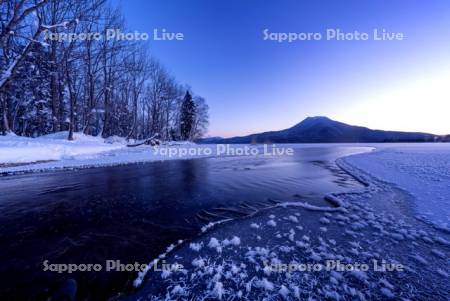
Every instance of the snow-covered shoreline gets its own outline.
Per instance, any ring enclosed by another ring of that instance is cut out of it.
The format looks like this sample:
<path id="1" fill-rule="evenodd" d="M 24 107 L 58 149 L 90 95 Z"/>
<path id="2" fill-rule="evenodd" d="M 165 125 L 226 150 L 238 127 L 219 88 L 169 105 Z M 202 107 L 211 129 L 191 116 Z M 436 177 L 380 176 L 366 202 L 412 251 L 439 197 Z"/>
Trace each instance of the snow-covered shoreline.
<path id="1" fill-rule="evenodd" d="M 158 161 L 220 157 L 249 156 L 273 156 L 283 156 L 293 149 L 298 148 L 332 147 L 337 146 L 357 146 L 354 144 L 265 144 L 250 145 L 246 144 L 197 144 L 190 142 L 169 142 L 157 147 L 142 145 L 135 147 L 127 147 L 127 143 L 124 138 L 118 137 L 103 138 L 85 135 L 81 133 L 75 133 L 73 141 L 67 141 L 67 132 L 59 132 L 59 133 L 33 138 L 22 137 L 13 135 L 0 136 L 0 175 L 11 175 L 28 173 L 103 167 L 107 167 Z"/>
<path id="2" fill-rule="evenodd" d="M 331 196 L 339 210 L 318 210 L 314 207 L 287 203 L 267 209 L 252 217 L 233 221 L 211 229 L 192 241 L 173 247 L 159 259 L 169 264 L 181 265 L 184 269 L 177 271 L 156 271 L 149 269 L 146 279 L 142 273 L 135 284 L 143 283 L 143 287 L 125 300 L 186 300 L 208 298 L 223 300 L 324 300 L 447 300 L 449 291 L 448 280 L 450 272 L 446 260 L 450 253 L 448 235 L 418 221 L 402 208 L 411 201 L 409 195 L 389 184 L 384 184 L 371 176 L 358 173 L 353 174 L 370 184 L 363 189 Z M 369 270 L 312 270 L 287 272 L 274 271 L 270 268 L 291 265 L 299 267 L 306 265 L 324 266 L 327 261 L 353 265 L 366 264 Z M 374 263 L 401 264 L 403 271 L 377 271 Z M 348 173 L 357 171 L 350 165 L 346 165 Z M 378 149 L 374 154 L 384 152 Z"/>
<path id="3" fill-rule="evenodd" d="M 366 300 L 373 298 L 386 300 L 395 299 L 407 300 L 411 299 L 444 300 L 448 297 L 449 268 L 444 266 L 449 250 L 449 237 L 445 233 L 422 224 L 402 208 L 411 206 L 415 194 L 408 192 L 398 179 L 403 179 L 391 169 L 402 165 L 412 182 L 417 186 L 416 176 L 423 174 L 410 171 L 431 163 L 425 157 L 416 154 L 428 154 L 436 160 L 449 146 L 439 145 L 437 150 L 429 146 L 406 145 L 393 147 L 384 145 L 371 152 L 340 158 L 335 163 L 367 186 L 363 190 L 330 196 L 334 206 L 324 211 L 301 202 L 297 204 L 286 203 L 274 207 L 248 219 L 232 221 L 210 231 L 187 244 L 181 245 L 172 253 L 165 253 L 161 259 L 185 266 L 181 273 L 171 271 L 159 272 L 149 271 L 148 281 L 144 281 L 144 273 L 139 276 L 135 283 L 139 285 L 144 282 L 144 288 L 126 300 L 166 300 L 172 298 L 187 300 L 194 297 L 223 299 L 232 298 L 247 300 L 267 298 L 294 300 L 305 298 L 326 298 L 336 300 L 351 298 Z M 272 267 L 281 264 L 319 264 L 325 260 L 336 260 L 348 263 L 375 262 L 384 261 L 403 264 L 405 272 L 345 271 L 275 273 L 266 267 L 268 262 Z M 387 162 L 392 163 L 384 167 L 391 177 L 380 179 L 376 166 Z M 393 163 L 389 158 L 398 152 L 402 152 L 402 159 Z M 433 168 L 446 168 L 441 162 Z M 404 287 L 414 287 L 415 292 L 409 291 Z M 421 280 L 424 274 L 429 281 Z M 252 231 L 244 231 L 247 226 Z M 413 160 L 416 164 L 408 165 Z M 240 243 L 229 243 L 233 240 Z"/>
<path id="4" fill-rule="evenodd" d="M 7 175 L 70 169 L 76 169 L 115 166 L 129 164 L 168 160 L 207 157 L 200 155 L 194 156 L 182 153 L 176 156 L 169 156 L 163 153 L 156 153 L 151 146 L 144 145 L 136 147 L 128 147 L 124 138 L 117 137 L 105 138 L 90 136 L 79 133 L 74 134 L 75 141 L 67 141 L 67 132 L 60 132 L 58 133 L 36 138 L 29 138 L 12 135 L 6 136 L 0 136 L 0 174 Z M 195 145 L 191 143 L 181 142 L 164 144 L 161 148 L 169 147 L 176 149 L 181 149 Z M 196 148 L 212 148 L 212 145 L 196 145 Z"/>
<path id="5" fill-rule="evenodd" d="M 0 136 L 0 164 L 23 164 L 41 161 L 52 161 L 70 159 L 76 156 L 85 155 L 90 155 L 118 149 L 123 147 L 123 143 L 105 143 L 105 138 L 90 136 L 79 133 L 75 133 L 73 141 L 67 141 L 67 132 L 59 132 L 57 133 L 48 135 L 37 138 L 31 138 L 18 136 L 14 135 Z"/>
<path id="6" fill-rule="evenodd" d="M 403 190 L 412 196 L 417 216 L 420 219 L 433 224 L 437 227 L 450 232 L 450 144 L 402 144 L 394 146 L 388 145 L 379 145 L 374 152 L 349 156 L 344 158 L 338 159 L 338 164 L 349 171 L 355 176 L 366 182 L 368 177 L 381 182 L 387 183 Z"/>
<path id="7" fill-rule="evenodd" d="M 377 150 L 338 159 L 338 164 L 360 181 L 369 185 L 356 191 L 330 195 L 327 199 L 334 206 L 318 207 L 302 199 L 297 203 L 283 202 L 248 218 L 230 221 L 217 227 L 207 225 L 201 235 L 191 241 L 175 242 L 157 259 L 169 263 L 181 263 L 185 267 L 180 273 L 149 270 L 139 275 L 134 284 L 143 284 L 143 288 L 128 299 L 157 300 L 173 299 L 186 300 L 201 298 L 256 300 L 265 298 L 293 300 L 311 298 L 315 299 L 404 300 L 446 300 L 448 296 L 448 280 L 450 271 L 446 263 L 450 253 L 450 238 L 448 233 L 419 222 L 409 210 L 413 201 L 418 204 L 414 209 L 431 204 L 425 201 L 437 192 L 439 196 L 445 196 L 450 144 L 361 144 Z M 106 166 L 176 159 L 198 158 L 198 156 L 169 156 L 155 154 L 149 146 L 134 147 L 130 148 L 118 139 L 106 143 L 98 137 L 78 137 L 78 142 L 65 141 L 62 137 L 51 137 L 46 140 L 30 141 L 20 137 L 8 138 L 7 142 L 0 140 L 0 150 L 19 157 L 21 149 L 36 150 L 36 158 L 49 160 L 43 155 L 50 154 L 57 161 L 20 166 L 0 168 L 0 173 L 17 173 Z M 390 273 L 371 271 L 331 271 L 285 273 L 271 272 L 265 264 L 320 264 L 327 260 L 336 260 L 346 263 L 370 263 L 374 260 L 403 264 L 407 268 L 405 273 Z M 443 212 L 449 209 L 448 203 L 432 203 L 431 211 L 438 208 Z M 334 147 L 336 144 L 297 145 L 297 147 Z M 70 152 L 72 144 L 80 145 L 76 153 Z M 189 145 L 181 144 L 168 146 L 182 149 Z M 214 145 L 194 145 L 201 148 L 214 148 Z M 49 151 L 41 154 L 38 149 Z"/>
<path id="8" fill-rule="evenodd" d="M 58 170 L 115 166 L 129 164 L 168 160 L 213 157 L 217 156 L 216 145 L 210 144 L 199 145 L 190 143 L 165 144 L 161 149 L 168 148 L 178 151 L 176 155 L 171 156 L 166 152 L 157 152 L 151 146 L 127 147 L 125 139 L 117 137 L 106 139 L 75 133 L 75 141 L 66 140 L 67 132 L 60 132 L 37 138 L 26 138 L 13 135 L 5 136 L 0 136 L 0 174 L 7 175 Z M 345 165 L 350 169 L 353 176 L 363 182 L 365 177 L 369 176 L 381 181 L 392 184 L 411 194 L 414 198 L 418 217 L 435 224 L 436 226 L 450 231 L 450 183 L 450 144 L 444 143 L 414 143 L 410 144 L 363 144 L 359 145 L 373 147 L 374 151 L 338 159 L 338 164 Z M 333 146 L 336 144 L 319 144 L 311 145 L 301 144 L 293 147 L 308 147 Z M 193 147 L 198 151 L 194 155 L 183 151 Z M 231 148 L 241 146 L 232 144 Z"/>

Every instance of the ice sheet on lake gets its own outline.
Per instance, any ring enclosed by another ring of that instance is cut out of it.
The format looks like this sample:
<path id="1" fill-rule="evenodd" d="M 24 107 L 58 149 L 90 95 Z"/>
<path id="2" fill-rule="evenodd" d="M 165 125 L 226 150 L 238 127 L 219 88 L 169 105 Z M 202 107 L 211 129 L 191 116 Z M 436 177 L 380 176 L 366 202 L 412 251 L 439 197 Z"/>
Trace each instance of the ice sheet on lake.
<path id="1" fill-rule="evenodd" d="M 344 158 L 345 162 L 380 180 L 394 184 L 411 194 L 416 201 L 415 206 L 418 215 L 435 224 L 440 227 L 444 227 L 450 230 L 450 144 L 442 143 L 437 143 L 433 144 L 408 144 L 378 145 L 378 150 L 370 153 L 356 155 Z"/>

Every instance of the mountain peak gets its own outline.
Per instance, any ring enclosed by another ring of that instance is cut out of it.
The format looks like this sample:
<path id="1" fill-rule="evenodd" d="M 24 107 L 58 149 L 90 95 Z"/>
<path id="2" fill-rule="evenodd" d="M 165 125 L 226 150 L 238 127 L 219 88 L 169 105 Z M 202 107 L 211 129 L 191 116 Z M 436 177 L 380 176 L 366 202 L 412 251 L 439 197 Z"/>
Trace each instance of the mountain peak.
<path id="1" fill-rule="evenodd" d="M 331 119 L 325 116 L 314 116 L 312 117 L 308 117 L 304 119 L 304 120 L 299 123 L 329 123 L 331 122 L 336 123 L 337 121 Z"/>
<path id="2" fill-rule="evenodd" d="M 292 129 L 304 129 L 313 127 L 319 125 L 328 125 L 334 123 L 339 123 L 325 116 L 315 116 L 313 117 L 308 117 L 306 118 L 302 121 L 291 128 Z"/>
<path id="3" fill-rule="evenodd" d="M 331 119 L 325 116 L 308 116 L 308 117 L 304 119 L 304 121 L 309 120 L 331 120 Z"/>
<path id="4" fill-rule="evenodd" d="M 242 137 L 237 137 L 215 140 L 203 141 L 206 143 L 320 143 L 339 142 L 343 143 L 360 142 L 431 142 L 436 141 L 436 136 L 431 134 L 374 130 L 364 127 L 350 125 L 322 116 L 306 117 L 304 120 L 292 127 L 284 130 L 260 133 Z"/>

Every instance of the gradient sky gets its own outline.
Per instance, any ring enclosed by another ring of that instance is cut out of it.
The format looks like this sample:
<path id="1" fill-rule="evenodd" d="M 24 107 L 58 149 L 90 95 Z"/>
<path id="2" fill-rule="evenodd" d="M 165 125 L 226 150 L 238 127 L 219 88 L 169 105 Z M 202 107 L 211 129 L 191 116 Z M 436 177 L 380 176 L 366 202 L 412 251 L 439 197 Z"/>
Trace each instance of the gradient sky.
<path id="1" fill-rule="evenodd" d="M 110 0 L 122 7 L 129 30 L 152 33 L 155 28 L 184 33 L 185 41 L 144 41 L 150 44 L 150 51 L 183 83 L 189 84 L 194 92 L 206 98 L 210 106 L 210 121 L 209 136 L 231 136 L 287 128 L 310 116 L 326 116 L 346 123 L 380 129 L 429 132 L 439 134 L 450 134 L 450 0 L 421 1 L 417 0 L 340 1 L 254 0 Z M 374 28 L 403 33 L 407 36 L 405 41 L 306 41 L 283 43 L 262 40 L 265 28 L 272 32 L 323 32 L 328 28 L 339 28 L 343 31 L 372 32 Z"/>

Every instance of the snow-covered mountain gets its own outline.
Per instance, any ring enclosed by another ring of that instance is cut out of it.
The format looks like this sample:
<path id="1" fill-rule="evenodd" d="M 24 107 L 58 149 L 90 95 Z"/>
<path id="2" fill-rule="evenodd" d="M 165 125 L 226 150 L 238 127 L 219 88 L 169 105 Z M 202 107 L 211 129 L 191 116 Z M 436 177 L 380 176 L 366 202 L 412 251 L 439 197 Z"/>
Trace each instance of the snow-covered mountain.
<path id="1" fill-rule="evenodd" d="M 425 133 L 373 130 L 365 127 L 355 126 L 332 120 L 326 117 L 318 116 L 320 117 L 309 117 L 290 128 L 284 130 L 259 133 L 246 136 L 220 139 L 199 140 L 200 143 L 309 143 L 346 142 L 431 142 L 443 140 L 441 136 Z"/>

